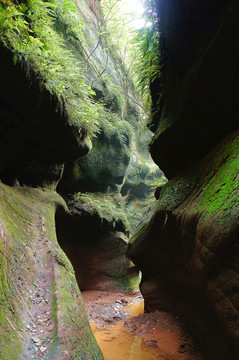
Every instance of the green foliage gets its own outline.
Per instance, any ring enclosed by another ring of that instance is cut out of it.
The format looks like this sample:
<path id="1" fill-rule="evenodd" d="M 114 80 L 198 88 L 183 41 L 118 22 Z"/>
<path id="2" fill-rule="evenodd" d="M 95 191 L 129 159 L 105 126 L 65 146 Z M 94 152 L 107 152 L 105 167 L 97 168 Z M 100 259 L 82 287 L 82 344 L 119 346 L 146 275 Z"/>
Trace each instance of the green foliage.
<path id="1" fill-rule="evenodd" d="M 100 108 L 99 109 L 99 124 L 100 128 L 102 128 L 104 133 L 109 139 L 114 135 L 121 145 L 122 147 L 126 147 L 126 146 L 128 139 L 133 137 L 134 135 L 134 130 L 132 126 L 125 120 L 120 118 L 118 114 L 112 112 L 102 107 Z"/>
<path id="2" fill-rule="evenodd" d="M 73 37 L 81 49 L 85 47 L 85 41 L 83 32 L 84 22 L 80 19 L 77 7 L 73 0 L 51 0 L 51 2 L 38 0 L 30 0 L 25 4 L 21 4 L 9 2 L 2 3 L 0 6 L 0 41 L 13 52 L 13 62 L 24 61 L 28 69 L 28 73 L 33 70 L 43 84 L 52 94 L 57 96 L 60 108 L 65 110 L 70 124 L 75 125 L 85 130 L 90 137 L 103 129 L 105 134 L 111 136 L 118 128 L 117 135 L 122 137 L 120 141 L 124 142 L 124 135 L 120 128 L 126 126 L 125 122 L 121 124 L 121 119 L 115 115 L 111 115 L 105 108 L 103 104 L 97 103 L 93 98 L 95 93 L 89 84 L 87 64 L 84 59 L 67 47 L 66 38 Z M 64 35 L 57 31 L 57 25 L 61 23 L 64 24 Z"/>
<path id="3" fill-rule="evenodd" d="M 133 29 L 130 25 L 130 21 L 134 19 L 134 14 L 127 13 L 127 9 L 123 8 L 127 5 L 121 0 L 102 0 L 101 5 L 105 19 L 105 23 L 111 35 L 112 40 L 128 67 L 128 70 L 131 76 L 134 80 L 142 94 L 145 104 L 149 102 L 150 96 L 149 89 L 149 85 L 154 79 L 160 75 L 160 66 L 158 54 L 159 42 L 159 37 L 158 22 L 156 10 L 156 0 L 146 0 L 142 1 L 145 11 L 143 17 L 145 22 L 145 26 L 137 30 Z"/>
<path id="4" fill-rule="evenodd" d="M 155 181 L 151 184 L 151 188 L 152 190 L 156 190 L 156 188 L 161 187 L 167 183 L 167 179 L 163 176 L 161 178 Z"/>
<path id="5" fill-rule="evenodd" d="M 139 164 L 138 162 L 136 169 L 135 168 L 137 177 L 142 178 L 140 179 L 145 179 L 150 173 L 150 166 L 145 162 L 140 162 Z"/>
<path id="6" fill-rule="evenodd" d="M 147 26 L 136 31 L 134 37 L 132 41 L 132 45 L 136 48 L 136 56 L 134 64 L 134 71 L 136 80 L 139 88 L 143 96 L 144 104 L 151 103 L 150 99 L 151 99 L 150 95 L 149 86 L 156 78 L 160 76 L 159 46 L 159 40 L 160 34 L 158 28 L 158 23 L 156 12 L 156 0 L 145 0 L 144 3 L 145 11 L 144 15 Z"/>
<path id="7" fill-rule="evenodd" d="M 118 87 L 115 83 L 114 92 L 116 87 L 120 91 L 124 98 L 138 106 L 142 106 L 139 94 L 135 86 L 135 81 L 131 69 L 135 61 L 135 49 L 129 45 L 133 37 L 133 31 L 129 24 L 129 18 L 132 17 L 128 13 L 126 4 L 121 0 L 101 0 L 101 8 L 104 20 L 103 25 L 105 34 L 107 34 L 107 45 L 114 59 L 122 69 L 123 64 L 123 72 L 121 78 L 121 87 Z"/>
<path id="8" fill-rule="evenodd" d="M 74 195 L 74 200 L 80 203 L 84 210 L 92 214 L 96 214 L 102 219 L 106 219 L 107 221 L 112 223 L 121 221 L 124 225 L 127 230 L 129 225 L 127 219 L 125 209 L 125 200 L 119 193 L 115 193 L 107 192 L 106 194 L 92 193 L 78 193 Z"/>
<path id="9" fill-rule="evenodd" d="M 153 26 L 147 27 L 140 29 L 133 40 L 133 43 L 137 46 L 139 51 L 139 55 L 136 60 L 135 71 L 138 76 L 138 84 L 141 91 L 145 95 L 148 91 L 150 82 L 154 81 L 156 77 L 158 77 L 160 72 L 160 68 L 158 55 L 158 51 L 159 33 L 155 30 Z"/>

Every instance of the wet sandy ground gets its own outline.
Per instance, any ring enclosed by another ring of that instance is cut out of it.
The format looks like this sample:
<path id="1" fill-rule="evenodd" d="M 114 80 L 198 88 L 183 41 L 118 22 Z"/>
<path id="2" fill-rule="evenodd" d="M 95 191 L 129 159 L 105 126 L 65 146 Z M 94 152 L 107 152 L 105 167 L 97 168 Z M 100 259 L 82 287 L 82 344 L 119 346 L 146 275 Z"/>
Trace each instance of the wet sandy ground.
<path id="1" fill-rule="evenodd" d="M 118 293 L 99 291 L 88 291 L 82 293 L 86 308 L 93 332 L 102 351 L 106 360 L 153 360 L 157 359 L 164 360 L 204 360 L 193 343 L 191 338 L 182 324 L 179 318 L 162 310 L 147 314 L 143 314 L 144 305 L 142 296 L 139 292 L 129 293 Z"/>

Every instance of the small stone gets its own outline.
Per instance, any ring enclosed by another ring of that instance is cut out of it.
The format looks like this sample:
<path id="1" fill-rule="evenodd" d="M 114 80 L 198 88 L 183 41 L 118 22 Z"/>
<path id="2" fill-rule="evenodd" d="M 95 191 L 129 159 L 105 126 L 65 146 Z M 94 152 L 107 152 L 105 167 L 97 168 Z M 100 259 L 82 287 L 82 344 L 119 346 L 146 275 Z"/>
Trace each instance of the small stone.
<path id="1" fill-rule="evenodd" d="M 41 353 L 42 352 L 46 351 L 46 347 L 45 346 L 41 346 L 40 349 Z"/>
<path id="2" fill-rule="evenodd" d="M 34 342 L 38 345 L 40 345 L 41 342 L 40 339 L 39 339 L 36 337 L 32 337 L 33 342 Z"/>
<path id="3" fill-rule="evenodd" d="M 122 303 L 127 304 L 128 302 L 129 301 L 123 298 L 121 300 Z"/>

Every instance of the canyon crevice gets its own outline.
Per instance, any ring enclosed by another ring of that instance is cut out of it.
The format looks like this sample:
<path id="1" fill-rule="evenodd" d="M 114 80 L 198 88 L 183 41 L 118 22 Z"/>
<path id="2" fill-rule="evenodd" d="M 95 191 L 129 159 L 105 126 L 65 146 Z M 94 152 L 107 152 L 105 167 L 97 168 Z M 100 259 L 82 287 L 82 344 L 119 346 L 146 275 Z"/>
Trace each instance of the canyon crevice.
<path id="1" fill-rule="evenodd" d="M 0 2 L 0 270 L 0 358 L 4 360 L 43 359 L 73 359 L 102 360 L 103 356 L 90 328 L 80 290 L 130 291 L 137 288 L 140 270 L 142 274 L 140 289 L 145 301 L 145 312 L 166 311 L 181 318 L 206 360 L 239 360 L 239 260 L 238 191 L 239 180 L 238 85 L 239 76 L 238 55 L 239 29 L 237 23 L 239 12 L 238 1 L 232 0 L 191 2 L 187 0 L 156 0 L 153 13 L 160 33 L 159 55 L 160 72 L 150 83 L 152 103 L 152 120 L 147 129 L 142 110 L 141 99 L 127 68 L 111 41 L 99 1 L 95 0 L 69 1 L 54 0 L 47 2 L 39 0 Z"/>

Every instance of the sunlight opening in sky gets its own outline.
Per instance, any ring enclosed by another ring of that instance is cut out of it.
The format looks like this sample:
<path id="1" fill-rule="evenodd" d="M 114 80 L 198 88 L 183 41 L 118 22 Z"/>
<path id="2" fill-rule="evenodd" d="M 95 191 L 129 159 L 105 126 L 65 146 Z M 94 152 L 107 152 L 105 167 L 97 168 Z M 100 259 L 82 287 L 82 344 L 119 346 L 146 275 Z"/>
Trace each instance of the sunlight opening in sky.
<path id="1" fill-rule="evenodd" d="M 129 26 L 133 28 L 138 29 L 143 27 L 148 26 L 142 16 L 144 12 L 144 8 L 141 0 L 121 0 L 124 9 L 127 9 L 127 11 L 129 14 Z"/>

